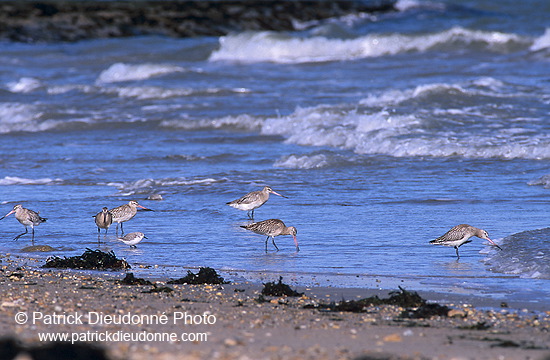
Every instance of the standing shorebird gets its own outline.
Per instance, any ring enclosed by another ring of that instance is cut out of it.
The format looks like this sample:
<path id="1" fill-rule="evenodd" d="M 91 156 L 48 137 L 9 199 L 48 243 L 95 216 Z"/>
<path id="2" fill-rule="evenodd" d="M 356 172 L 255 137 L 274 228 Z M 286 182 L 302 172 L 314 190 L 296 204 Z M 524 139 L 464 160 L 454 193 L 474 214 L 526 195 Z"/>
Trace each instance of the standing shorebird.
<path id="1" fill-rule="evenodd" d="M 483 239 L 487 240 L 493 245 L 502 250 L 499 246 L 490 239 L 488 233 L 484 230 L 465 224 L 461 224 L 452 228 L 447 232 L 443 235 L 434 240 L 430 241 L 430 243 L 440 245 L 448 246 L 452 246 L 456 249 L 456 253 L 458 260 L 460 257 L 458 248 L 463 244 L 471 242 L 470 238 L 474 236 Z"/>
<path id="2" fill-rule="evenodd" d="M 118 238 L 118 240 L 131 247 L 136 248 L 136 245 L 144 239 L 148 239 L 147 238 L 142 232 L 133 232 L 128 234 L 127 234 L 121 238 Z"/>
<path id="3" fill-rule="evenodd" d="M 32 241 L 34 244 L 34 237 L 35 233 L 34 230 L 34 226 L 37 226 L 43 222 L 44 222 L 48 219 L 40 217 L 39 213 L 29 209 L 24 208 L 22 205 L 19 204 L 14 206 L 12 211 L 11 211 L 0 219 L 1 220 L 13 213 L 15 213 L 15 217 L 19 222 L 25 226 L 25 232 L 16 236 L 13 240 L 18 240 L 22 236 L 28 233 L 28 230 L 27 226 L 30 226 L 32 229 Z"/>
<path id="4" fill-rule="evenodd" d="M 103 207 L 102 211 L 92 217 L 96 218 L 95 219 L 95 224 L 97 225 L 98 231 L 98 240 L 99 242 L 100 233 L 100 229 L 105 229 L 105 232 L 104 237 L 106 236 L 108 229 L 111 225 L 113 221 L 113 216 L 111 212 L 109 211 L 107 207 Z"/>
<path id="5" fill-rule="evenodd" d="M 140 205 L 139 205 L 137 201 L 132 200 L 128 204 L 124 204 L 120 206 L 114 208 L 110 210 L 112 217 L 112 222 L 116 222 L 117 224 L 116 230 L 116 234 L 118 234 L 118 225 L 120 224 L 121 232 L 122 236 L 124 233 L 123 227 L 123 223 L 131 219 L 135 216 L 137 212 L 137 207 L 149 211 L 154 211 Z"/>
<path id="6" fill-rule="evenodd" d="M 248 218 L 254 220 L 254 210 L 262 206 L 269 198 L 270 193 L 286 198 L 288 198 L 276 192 L 269 186 L 265 186 L 261 191 L 255 191 L 248 193 L 239 199 L 226 203 L 230 206 L 240 210 L 247 211 Z"/>
<path id="7" fill-rule="evenodd" d="M 267 253 L 268 238 L 271 238 L 273 244 L 278 251 L 279 249 L 275 243 L 274 238 L 280 235 L 292 235 L 295 245 L 297 253 L 299 250 L 298 242 L 296 236 L 297 230 L 294 226 L 287 227 L 284 222 L 278 219 L 270 219 L 262 221 L 241 226 L 241 227 L 251 231 L 258 234 L 267 236 L 265 243 L 265 249 Z"/>

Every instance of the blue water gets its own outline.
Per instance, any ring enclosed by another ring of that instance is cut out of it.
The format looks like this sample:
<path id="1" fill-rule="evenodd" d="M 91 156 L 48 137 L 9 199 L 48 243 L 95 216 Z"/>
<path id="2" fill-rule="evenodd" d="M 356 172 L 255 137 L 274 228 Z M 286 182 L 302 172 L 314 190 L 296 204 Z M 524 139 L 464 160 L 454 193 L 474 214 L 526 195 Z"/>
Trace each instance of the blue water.
<path id="1" fill-rule="evenodd" d="M 57 247 L 55 253 L 32 256 L 72 256 L 97 246 L 97 230 L 92 217 L 104 206 L 111 208 L 135 199 L 155 212 L 141 212 L 125 225 L 126 232 L 141 231 L 148 237 L 133 250 L 116 240 L 113 226 L 99 248 L 113 251 L 135 266 L 159 265 L 151 270 L 173 278 L 185 275 L 187 269 L 210 265 L 230 279 L 272 280 L 283 274 L 287 282 L 306 285 L 405 288 L 546 303 L 550 297 L 550 224 L 547 217 L 550 192 L 550 42 L 549 5 L 547 1 L 400 1 L 397 12 L 372 16 L 362 14 L 302 25 L 303 30 L 285 33 L 253 32 L 189 39 L 139 37 L 50 44 L 0 43 L 0 213 L 7 214 L 18 202 L 49 219 L 36 228 L 36 243 Z M 268 184 L 289 199 L 274 196 L 256 212 L 256 221 L 276 217 L 297 228 L 301 252 L 295 253 L 291 236 L 276 238 L 280 251 L 264 251 L 264 238 L 239 227 L 247 222 L 246 213 L 229 207 L 225 203 Z M 504 249 L 500 251 L 479 238 L 461 248 L 461 259 L 457 261 L 454 249 L 428 243 L 461 222 L 483 228 Z M 11 216 L 0 221 L 0 251 L 25 256 L 21 249 L 31 244 L 30 235 L 11 240 L 25 229 Z M 147 200 L 158 193 L 164 201 Z"/>

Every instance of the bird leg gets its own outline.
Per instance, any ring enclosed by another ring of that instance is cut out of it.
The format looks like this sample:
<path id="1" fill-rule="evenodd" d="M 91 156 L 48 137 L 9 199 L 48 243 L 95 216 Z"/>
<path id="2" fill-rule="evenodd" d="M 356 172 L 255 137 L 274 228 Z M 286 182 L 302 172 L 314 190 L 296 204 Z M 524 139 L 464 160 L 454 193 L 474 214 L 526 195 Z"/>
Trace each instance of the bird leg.
<path id="1" fill-rule="evenodd" d="M 458 260 L 460 258 L 459 251 L 457 246 L 455 246 L 457 257 Z"/>
<path id="2" fill-rule="evenodd" d="M 273 244 L 277 250 L 278 252 L 279 250 L 279 249 L 275 243 L 274 238 L 273 236 L 272 238 L 272 242 Z"/>
<path id="3" fill-rule="evenodd" d="M 121 235 L 124 235 L 123 225 L 122 221 L 120 224 L 121 230 Z"/>
<path id="4" fill-rule="evenodd" d="M 13 240 L 16 241 L 22 236 L 28 233 L 28 229 L 25 225 L 25 232 L 16 236 Z"/>
<path id="5" fill-rule="evenodd" d="M 268 248 L 268 241 L 270 237 L 271 236 L 267 236 L 266 240 L 265 241 L 265 251 L 267 254 Z"/>

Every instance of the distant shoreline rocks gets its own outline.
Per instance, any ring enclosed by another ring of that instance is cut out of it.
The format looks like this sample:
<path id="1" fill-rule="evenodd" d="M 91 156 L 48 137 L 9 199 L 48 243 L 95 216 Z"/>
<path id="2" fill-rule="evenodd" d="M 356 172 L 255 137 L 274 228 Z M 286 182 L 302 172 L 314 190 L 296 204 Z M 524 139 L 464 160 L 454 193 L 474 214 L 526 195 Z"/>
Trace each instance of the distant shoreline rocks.
<path id="1" fill-rule="evenodd" d="M 21 42 L 70 42 L 88 39 L 124 37 L 146 35 L 157 35 L 175 37 L 220 36 L 236 31 L 257 30 L 291 31 L 296 29 L 296 24 L 336 17 L 354 13 L 373 13 L 394 11 L 395 0 L 341 0 L 337 1 L 319 0 L 175 0 L 96 1 L 68 0 L 33 1 L 2 0 L 0 4 L 0 39 Z"/>

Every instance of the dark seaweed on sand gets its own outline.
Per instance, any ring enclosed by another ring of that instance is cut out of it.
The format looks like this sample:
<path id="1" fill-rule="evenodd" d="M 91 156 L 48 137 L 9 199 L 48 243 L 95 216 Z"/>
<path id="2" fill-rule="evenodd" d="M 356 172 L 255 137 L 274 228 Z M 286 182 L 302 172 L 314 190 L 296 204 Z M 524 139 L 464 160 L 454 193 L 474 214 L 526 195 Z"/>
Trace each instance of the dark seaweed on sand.
<path id="1" fill-rule="evenodd" d="M 273 282 L 269 282 L 265 284 L 263 290 L 262 288 L 261 294 L 265 296 L 274 296 L 278 297 L 283 296 L 298 297 L 304 294 L 291 289 L 289 285 L 282 283 L 282 277 L 280 277 L 278 283 Z"/>
<path id="2" fill-rule="evenodd" d="M 39 344 L 35 344 L 27 346 L 21 342 L 13 338 L 0 338 L 0 359 L 13 359 L 18 358 L 51 360 L 49 359 L 64 360 L 68 359 L 75 360 L 93 359 L 96 360 L 108 360 L 109 358 L 104 349 L 94 344 L 89 344 L 81 342 L 76 342 L 75 344 L 56 342 L 58 343 Z"/>
<path id="3" fill-rule="evenodd" d="M 399 317 L 403 318 L 418 319 L 430 318 L 434 316 L 442 316 L 447 317 L 450 310 L 447 306 L 443 306 L 435 303 L 433 304 L 424 304 L 413 311 L 409 309 L 402 312 Z"/>
<path id="4" fill-rule="evenodd" d="M 116 257 L 113 251 L 107 253 L 100 250 L 92 250 L 87 248 L 83 255 L 66 258 L 68 257 L 61 258 L 56 256 L 48 258 L 42 268 L 78 269 L 83 270 L 113 270 L 128 269 L 132 267 L 124 260 Z"/>
<path id="5" fill-rule="evenodd" d="M 215 270 L 209 267 L 199 267 L 199 273 L 195 274 L 188 270 L 188 272 L 186 276 L 176 280 L 172 280 L 167 282 L 167 284 L 211 284 L 209 285 L 218 284 L 228 284 L 230 281 L 225 281 L 223 277 L 219 276 Z"/>
<path id="6" fill-rule="evenodd" d="M 411 292 L 399 287 L 399 291 L 394 291 L 390 293 L 388 298 L 380 298 L 376 295 L 358 300 L 348 300 L 350 301 L 343 300 L 337 303 L 321 304 L 313 306 L 314 305 L 306 305 L 305 308 L 315 308 L 326 311 L 333 311 L 337 312 L 341 311 L 346 312 L 364 312 L 369 306 L 390 305 L 400 306 L 405 308 L 420 307 L 424 306 L 427 301 L 415 292 Z"/>
<path id="7" fill-rule="evenodd" d="M 147 291 L 143 291 L 142 293 L 170 293 L 174 291 L 172 288 L 165 286 L 158 287 L 155 285 L 153 285 L 153 288 Z"/>
<path id="8" fill-rule="evenodd" d="M 142 278 L 136 278 L 133 273 L 127 273 L 124 279 L 117 281 L 118 284 L 125 285 L 153 285 L 151 282 Z"/>

